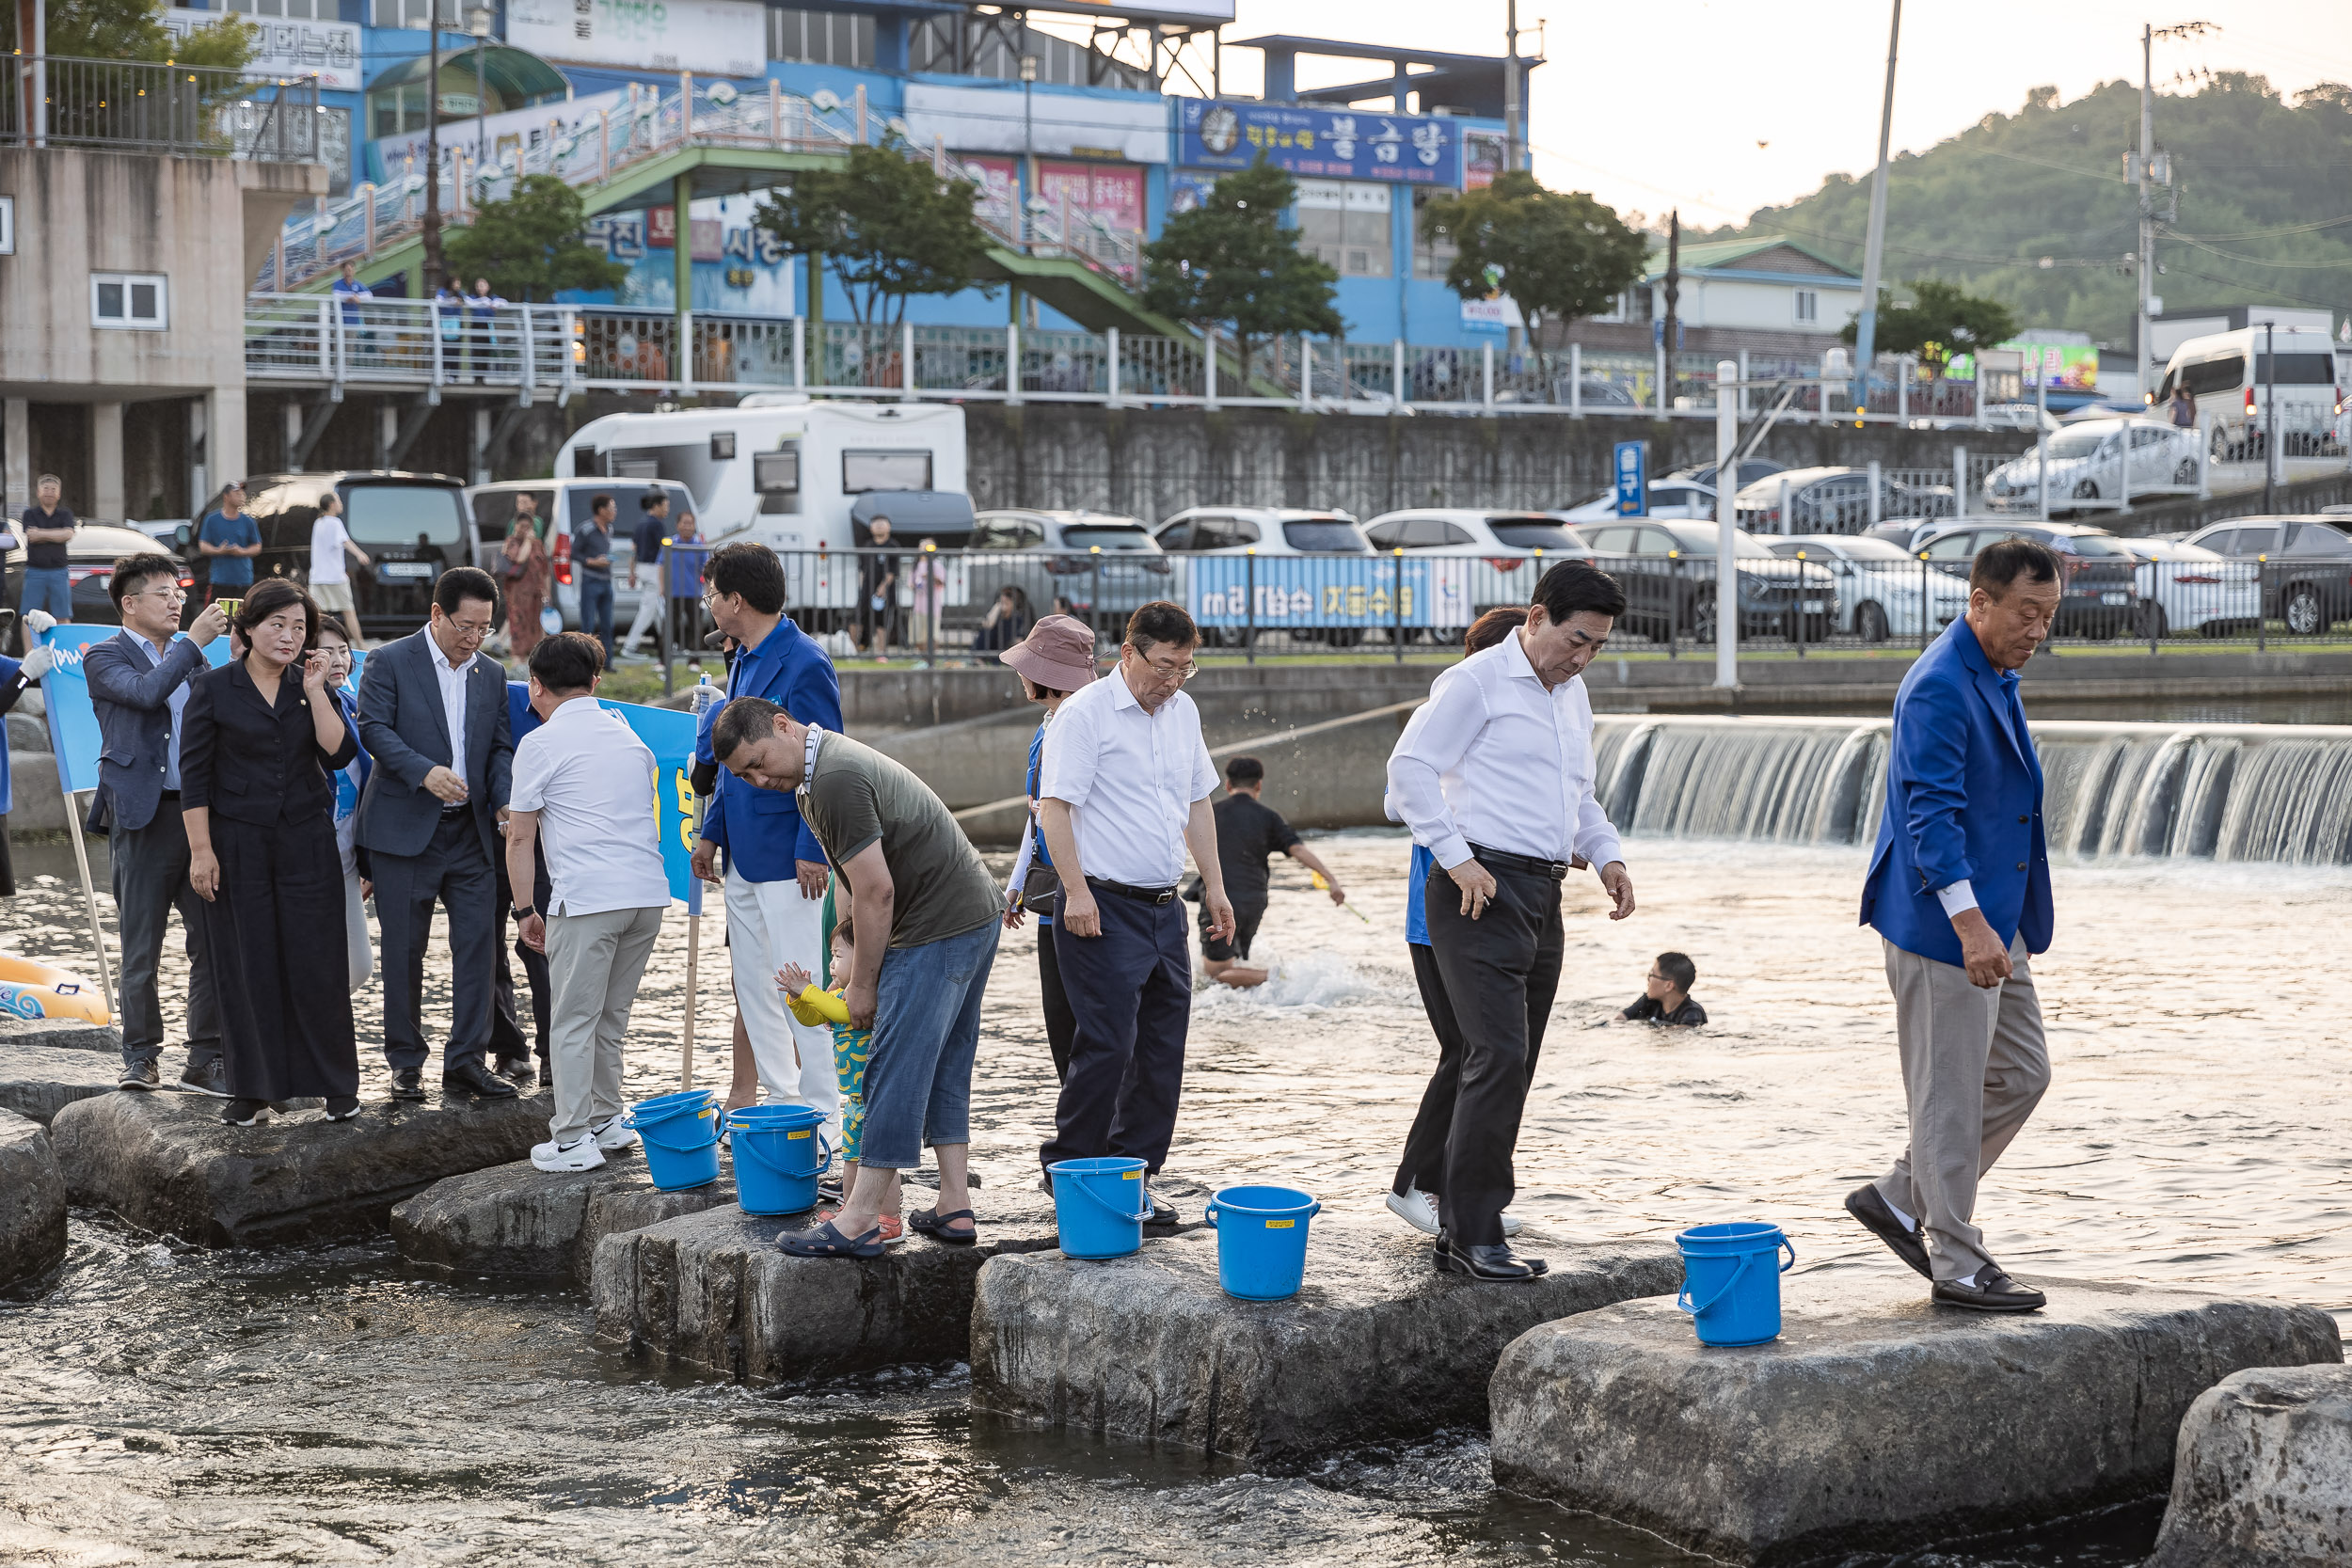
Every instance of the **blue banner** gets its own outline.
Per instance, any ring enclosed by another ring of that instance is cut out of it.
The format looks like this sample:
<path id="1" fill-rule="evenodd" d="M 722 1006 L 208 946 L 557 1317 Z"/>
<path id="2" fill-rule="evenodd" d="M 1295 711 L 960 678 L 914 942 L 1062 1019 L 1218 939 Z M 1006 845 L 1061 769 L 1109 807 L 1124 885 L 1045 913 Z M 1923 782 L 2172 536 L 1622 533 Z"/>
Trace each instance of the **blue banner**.
<path id="1" fill-rule="evenodd" d="M 1467 564 L 1453 558 L 1397 558 L 1391 556 L 1261 556 L 1202 555 L 1186 562 L 1188 610 L 1199 625 L 1224 627 L 1315 627 L 1450 626 L 1467 624 L 1460 573 L 1442 568 Z M 1402 574 L 1401 600 L 1396 594 Z"/>
<path id="2" fill-rule="evenodd" d="M 1360 180 L 1385 180 L 1458 187 L 1461 182 L 1460 126 L 1454 120 L 1344 109 L 1308 108 L 1251 102 L 1210 101 L 1178 98 L 1179 166 L 1233 170 L 1249 166 L 1263 151 L 1272 164 L 1296 176 Z"/>

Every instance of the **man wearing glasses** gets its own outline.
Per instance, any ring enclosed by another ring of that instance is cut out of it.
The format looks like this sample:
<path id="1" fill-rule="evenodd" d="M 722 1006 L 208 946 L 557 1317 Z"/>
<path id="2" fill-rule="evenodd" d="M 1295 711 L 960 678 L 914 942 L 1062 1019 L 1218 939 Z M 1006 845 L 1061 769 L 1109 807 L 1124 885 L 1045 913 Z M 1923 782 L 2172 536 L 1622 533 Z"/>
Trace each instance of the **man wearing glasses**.
<path id="1" fill-rule="evenodd" d="M 1224 885 L 1211 800 L 1218 780 L 1202 737 L 1198 708 L 1181 688 L 1195 672 L 1196 625 L 1179 605 L 1161 600 L 1138 608 L 1128 623 L 1116 676 L 1081 687 L 1058 710 L 1041 756 L 1040 820 L 1053 865 L 1061 870 L 1062 903 L 1051 933 L 1076 1028 L 1057 1112 L 1056 1133 L 1040 1151 L 1046 1168 L 1060 1161 L 1109 1156 L 1141 1159 L 1149 1175 L 1161 1169 L 1178 1112 L 1192 990 L 1192 967 L 1184 906 L 1177 897 L 1187 847 L 1201 878 L 1205 932 L 1217 942 L 1232 938 L 1235 919 Z M 1147 1225 L 1168 1227 L 1179 1220 L 1172 1207 L 1150 1197 Z"/>
<path id="2" fill-rule="evenodd" d="M 228 628 L 228 616 L 215 605 L 197 616 L 184 639 L 178 636 L 185 596 L 174 560 L 159 553 L 130 556 L 115 562 L 108 585 L 124 630 L 86 647 L 82 662 L 101 736 L 100 783 L 87 826 L 107 832 L 121 944 L 120 996 L 124 1089 L 158 1089 L 164 1030 L 157 982 L 162 947 L 172 909 L 180 911 L 191 972 L 186 1022 L 187 1058 L 181 1087 L 226 1098 L 216 1006 L 202 933 L 201 902 L 189 884 L 190 852 L 182 815 L 180 765 L 183 714 L 192 677 L 208 667 L 202 649 Z"/>
<path id="3" fill-rule="evenodd" d="M 504 672 L 478 653 L 496 618 L 496 587 L 486 571 L 456 566 L 438 578 L 427 626 L 373 651 L 363 669 L 358 705 L 358 736 L 373 764 L 359 806 L 358 844 L 369 853 L 379 919 L 385 1005 L 385 1052 L 398 1100 L 422 1100 L 421 1073 L 428 1055 L 421 1017 L 424 957 L 435 903 L 447 909 L 452 980 L 452 1031 L 443 1052 L 442 1089 L 491 1098 L 514 1096 L 517 1089 L 486 1068 L 500 928 L 495 865 L 509 791 L 513 747 Z"/>

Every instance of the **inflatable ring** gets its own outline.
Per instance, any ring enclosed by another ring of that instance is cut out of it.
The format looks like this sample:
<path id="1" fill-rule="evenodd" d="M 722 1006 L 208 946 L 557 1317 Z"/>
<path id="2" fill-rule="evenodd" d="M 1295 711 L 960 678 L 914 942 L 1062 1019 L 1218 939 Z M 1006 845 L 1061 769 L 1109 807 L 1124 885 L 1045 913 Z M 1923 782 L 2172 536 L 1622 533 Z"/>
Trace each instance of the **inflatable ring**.
<path id="1" fill-rule="evenodd" d="M 75 974 L 13 954 L 0 954 L 0 1017 L 26 1020 L 50 1019 L 73 1019 L 104 1025 L 112 1021 L 107 999 L 96 987 Z"/>

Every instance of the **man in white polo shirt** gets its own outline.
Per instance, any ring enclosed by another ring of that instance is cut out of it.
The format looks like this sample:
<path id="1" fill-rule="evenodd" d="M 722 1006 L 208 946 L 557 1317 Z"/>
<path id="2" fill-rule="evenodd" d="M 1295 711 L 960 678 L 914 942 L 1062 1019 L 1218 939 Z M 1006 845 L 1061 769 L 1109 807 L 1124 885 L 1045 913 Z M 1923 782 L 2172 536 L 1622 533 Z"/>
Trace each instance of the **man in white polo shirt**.
<path id="1" fill-rule="evenodd" d="M 1230 940 L 1235 920 L 1224 888 L 1210 798 L 1218 779 L 1204 744 L 1197 707 L 1181 688 L 1193 673 L 1199 630 L 1182 607 L 1161 600 L 1142 606 L 1130 619 L 1115 678 L 1095 681 L 1064 702 L 1047 734 L 1041 765 L 1041 824 L 1053 864 L 1061 872 L 1062 905 L 1051 931 L 1076 1028 L 1057 1112 L 1057 1133 L 1041 1149 L 1041 1163 L 1103 1156 L 1139 1158 L 1155 1173 L 1167 1156 L 1178 1110 L 1191 997 L 1192 968 L 1184 907 L 1177 897 L 1187 847 L 1201 876 L 1209 934 Z M 1175 1225 L 1175 1211 L 1152 1198 L 1148 1225 Z"/>
<path id="2" fill-rule="evenodd" d="M 544 912 L 525 905 L 514 911 L 524 942 L 548 954 L 550 977 L 549 1070 L 554 1099 L 550 1141 L 532 1148 L 532 1164 L 545 1171 L 583 1171 L 605 1164 L 605 1152 L 634 1146 L 638 1135 L 620 1124 L 623 1047 L 632 1003 L 671 899 L 660 851 L 654 755 L 625 721 L 596 701 L 603 660 L 598 641 L 581 633 L 567 633 L 540 641 L 530 658 L 531 705 L 545 721 L 516 749 L 506 852 L 512 886 L 528 891 L 535 885 L 534 843 L 543 830 L 553 902 Z"/>

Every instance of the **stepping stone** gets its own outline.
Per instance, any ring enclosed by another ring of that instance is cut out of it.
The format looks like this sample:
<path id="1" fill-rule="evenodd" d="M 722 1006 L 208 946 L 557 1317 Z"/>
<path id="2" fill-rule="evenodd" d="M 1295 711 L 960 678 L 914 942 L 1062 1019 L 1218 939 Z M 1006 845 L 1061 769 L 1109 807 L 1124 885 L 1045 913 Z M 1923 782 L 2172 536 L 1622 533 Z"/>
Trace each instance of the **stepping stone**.
<path id="1" fill-rule="evenodd" d="M 2317 1365 L 2296 1368 L 2265 1368 L 2235 1372 L 2197 1399 L 2183 1424 L 2170 1500 L 2150 1568 L 2322 1568 L 2352 1562 L 2352 1367 Z"/>
<path id="2" fill-rule="evenodd" d="M 121 1053 L 121 1032 L 113 1024 L 95 1024 L 80 1019 L 23 1019 L 0 1016 L 0 1048 L 23 1046 L 74 1050 L 107 1053 L 119 1069 Z"/>
<path id="3" fill-rule="evenodd" d="M 2201 1393 L 2241 1368 L 2340 1361 L 2338 1325 L 2320 1309 L 2163 1288 L 2042 1277 L 2028 1281 L 2050 1296 L 2039 1313 L 1988 1314 L 1931 1305 L 1924 1281 L 1888 1270 L 1825 1269 L 1784 1277 L 1784 1334 L 1764 1346 L 1707 1348 L 1671 1300 L 1631 1302 L 1535 1328 L 1509 1347 L 1492 1379 L 1492 1463 L 1497 1484 L 1652 1530 L 1676 1544 L 1735 1564 L 1777 1564 L 1852 1552 L 1911 1550 L 1990 1528 L 2014 1528 L 2160 1491 L 2170 1478 L 2180 1420 Z"/>
<path id="4" fill-rule="evenodd" d="M 1570 1244 L 1529 1229 L 1513 1245 L 1549 1261 L 1549 1274 L 1526 1283 L 1481 1284 L 1435 1271 L 1429 1240 L 1391 1223 L 1327 1214 L 1312 1221 L 1305 1286 L 1295 1299 L 1271 1303 L 1235 1301 L 1218 1287 L 1216 1235 L 1207 1229 L 1147 1243 L 1137 1256 L 1104 1261 L 1068 1259 L 1057 1252 L 999 1258 L 983 1271 L 971 1331 L 974 1406 L 1093 1433 L 1115 1433 L 1185 1450 L 1234 1454 L 1260 1465 L 1286 1467 L 1352 1444 L 1423 1435 L 1444 1426 L 1484 1424 L 1488 1375 L 1511 1340 L 1548 1320 L 1677 1288 L 1681 1266 L 1671 1247 L 1647 1243 Z"/>
<path id="5" fill-rule="evenodd" d="M 593 1172 L 540 1172 L 526 1160 L 445 1179 L 392 1209 L 391 1228 L 404 1259 L 443 1277 L 465 1274 L 568 1279 L 584 1286 L 600 1238 L 737 1201 L 731 1175 L 702 1188 L 665 1193 L 653 1187 L 642 1160 L 633 1155 L 613 1159 Z"/>
<path id="6" fill-rule="evenodd" d="M 975 1291 L 984 1264 L 996 1257 L 1054 1247 L 1056 1229 L 1050 1199 L 1031 1189 L 979 1201 L 979 1242 L 956 1247 L 914 1234 L 876 1260 L 791 1259 L 773 1248 L 777 1235 L 813 1224 L 815 1216 L 753 1217 L 729 1205 L 602 1239 L 596 1248 L 592 1276 L 596 1344 L 662 1369 L 758 1386 L 894 1364 L 960 1361 L 968 1358 Z M 905 1212 L 926 1210 L 935 1196 L 930 1188 L 907 1186 Z"/>
<path id="7" fill-rule="evenodd" d="M 0 1291 L 17 1287 L 43 1276 L 63 1259 L 67 1246 L 66 1191 L 48 1137 L 40 1127 L 24 1117 L 0 1111 Z"/>
<path id="8" fill-rule="evenodd" d="M 275 1244 L 384 1230 L 395 1205 L 445 1177 L 526 1158 L 532 1144 L 547 1138 L 548 1097 L 415 1102 L 369 1101 L 353 1121 L 328 1122 L 317 1108 L 274 1116 L 254 1128 L 231 1128 L 219 1120 L 223 1101 L 189 1095 L 119 1093 L 75 1101 L 57 1112 L 51 1134 L 72 1203 L 108 1208 L 136 1227 L 214 1246 Z"/>
<path id="9" fill-rule="evenodd" d="M 122 1069 L 119 1055 L 103 1056 L 91 1052 L 19 1044 L 0 1034 L 0 1108 L 47 1126 L 61 1109 L 76 1101 L 116 1093 Z"/>

